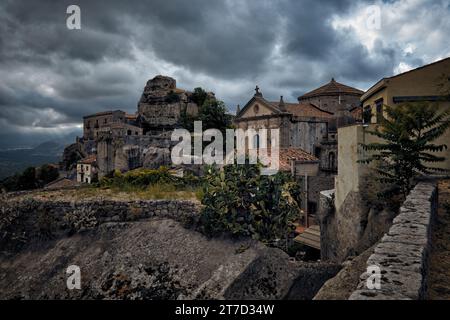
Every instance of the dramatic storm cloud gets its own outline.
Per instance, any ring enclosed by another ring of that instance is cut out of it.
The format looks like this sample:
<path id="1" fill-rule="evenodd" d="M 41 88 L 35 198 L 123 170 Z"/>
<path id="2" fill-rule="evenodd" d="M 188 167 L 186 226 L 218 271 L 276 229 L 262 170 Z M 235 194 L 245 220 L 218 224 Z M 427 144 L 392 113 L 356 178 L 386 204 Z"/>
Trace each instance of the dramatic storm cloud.
<path id="1" fill-rule="evenodd" d="M 89 1 L 27 1 L 7 0 L 0 3 L 0 146 L 15 144 L 15 137 L 22 144 L 79 130 L 82 116 L 103 110 L 120 108 L 129 112 L 135 112 L 137 103 L 146 81 L 159 73 L 177 78 L 179 87 L 190 89 L 200 86 L 212 91 L 233 111 L 237 104 L 243 104 L 252 96 L 254 87 L 257 83 L 268 98 L 277 100 L 281 94 L 294 103 L 298 95 L 329 81 L 333 77 L 339 81 L 365 90 L 382 77 L 405 71 L 450 55 L 450 18 L 450 1 L 407 0 L 401 1 L 369 1 L 356 3 L 352 1 L 278 0 L 233 0 L 211 1 L 207 0 Z M 69 30 L 66 26 L 66 9 L 72 3 L 81 7 L 81 30 Z"/>

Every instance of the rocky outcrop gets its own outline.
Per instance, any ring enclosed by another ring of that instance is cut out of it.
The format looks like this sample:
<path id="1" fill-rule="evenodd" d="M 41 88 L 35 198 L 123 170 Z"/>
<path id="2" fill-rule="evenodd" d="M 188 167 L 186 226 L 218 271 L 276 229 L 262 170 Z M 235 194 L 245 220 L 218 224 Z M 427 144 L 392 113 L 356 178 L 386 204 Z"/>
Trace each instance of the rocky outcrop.
<path id="1" fill-rule="evenodd" d="M 400 210 L 400 214 L 393 220 L 393 225 L 375 248 L 373 253 L 366 262 L 367 266 L 378 266 L 381 270 L 381 288 L 372 290 L 367 289 L 367 279 L 370 275 L 363 273 L 357 290 L 349 298 L 353 300 L 362 300 L 411 299 L 415 300 L 423 298 L 426 291 L 428 270 L 428 258 L 431 247 L 431 224 L 437 210 L 437 189 L 435 183 L 429 182 L 420 182 L 408 196 Z"/>
<path id="2" fill-rule="evenodd" d="M 367 270 L 366 261 L 373 252 L 375 245 L 358 256 L 349 258 L 348 260 L 343 263 L 343 267 L 336 276 L 330 279 L 323 285 L 315 296 L 313 300 L 347 300 L 356 289 L 359 283 L 360 274 Z"/>
<path id="3" fill-rule="evenodd" d="M 162 166 L 169 166 L 172 164 L 171 157 L 171 153 L 169 148 L 148 147 L 144 152 L 143 166 L 144 168 L 153 169 L 157 169 L 161 167 Z"/>
<path id="4" fill-rule="evenodd" d="M 30 199 L 21 201 L 9 200 L 2 202 L 3 217 L 10 217 L 1 221 L 0 228 L 1 234 L 11 236 L 1 242 L 0 265 L 0 299 L 238 299 L 311 299 L 323 283 L 338 272 L 340 266 L 318 263 L 306 263 L 292 261 L 287 254 L 278 249 L 268 247 L 254 240 L 210 239 L 193 229 L 199 210 L 198 204 L 187 201 L 138 201 L 132 202 L 110 201 L 76 202 L 39 201 Z M 79 266 L 81 274 L 81 289 L 68 290 L 66 269 L 72 265 Z M 10 246 L 22 242 L 22 246 Z"/>
<path id="5" fill-rule="evenodd" d="M 60 166 L 62 170 L 68 171 L 72 169 L 76 168 L 77 161 L 81 160 L 82 159 L 87 155 L 82 144 L 77 141 L 77 142 L 66 147 L 65 148 L 63 152 L 62 159 Z"/>
<path id="6" fill-rule="evenodd" d="M 148 81 L 142 95 L 138 105 L 138 112 L 142 119 L 142 123 L 146 130 L 154 130 L 169 129 L 174 127 L 179 123 L 181 116 L 184 112 L 192 116 L 197 114 L 199 106 L 192 100 L 193 93 L 177 88 L 175 79 L 160 75 Z"/>

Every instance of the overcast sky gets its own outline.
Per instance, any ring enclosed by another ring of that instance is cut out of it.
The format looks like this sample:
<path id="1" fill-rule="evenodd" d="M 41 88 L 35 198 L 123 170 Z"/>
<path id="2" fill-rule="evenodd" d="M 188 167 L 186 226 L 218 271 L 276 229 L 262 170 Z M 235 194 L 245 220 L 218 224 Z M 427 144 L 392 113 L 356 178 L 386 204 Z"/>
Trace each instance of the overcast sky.
<path id="1" fill-rule="evenodd" d="M 214 92 L 233 112 L 237 104 L 245 104 L 253 94 L 255 85 L 259 85 L 265 97 L 276 100 L 283 95 L 287 101 L 295 102 L 297 96 L 328 82 L 333 77 L 340 82 L 365 90 L 381 78 L 450 56 L 450 0 L 434 1 L 427 0 L 379 1 L 357 2 L 353 1 L 281 0 L 220 0 L 76 1 L 35 1 L 1 0 L 0 8 L 0 147 L 9 144 L 23 145 L 79 130 L 83 115 L 109 109 L 120 109 L 134 113 L 146 81 L 158 74 L 168 75 L 177 79 L 178 87 L 190 90 L 199 86 Z M 78 4 L 81 9 L 81 30 L 69 30 L 66 26 L 66 10 L 69 4 Z M 379 25 L 374 8 L 376 4 L 380 10 Z"/>

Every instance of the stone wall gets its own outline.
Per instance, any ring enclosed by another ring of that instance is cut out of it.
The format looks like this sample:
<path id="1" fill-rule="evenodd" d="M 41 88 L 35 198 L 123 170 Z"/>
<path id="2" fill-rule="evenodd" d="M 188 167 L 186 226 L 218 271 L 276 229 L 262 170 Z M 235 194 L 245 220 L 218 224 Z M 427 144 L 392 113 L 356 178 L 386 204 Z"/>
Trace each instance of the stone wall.
<path id="1" fill-rule="evenodd" d="M 88 229 L 92 226 L 96 227 L 102 224 L 112 222 L 127 222 L 152 218 L 168 218 L 189 225 L 196 224 L 200 209 L 200 205 L 192 201 L 176 200 L 153 200 L 127 201 L 100 200 L 87 202 L 81 201 L 76 202 L 64 201 L 42 201 L 29 198 L 21 198 L 21 200 L 2 200 L 1 205 L 1 212 L 0 229 L 2 236 L 0 240 L 0 247 L 7 251 L 15 251 L 24 245 L 44 236 L 50 238 L 57 238 L 77 231 L 81 229 Z"/>
<path id="2" fill-rule="evenodd" d="M 393 225 L 380 241 L 367 261 L 367 266 L 377 266 L 381 268 L 381 290 L 369 290 L 366 285 L 366 281 L 369 275 L 365 273 L 361 274 L 359 288 L 350 296 L 350 300 L 362 300 L 411 299 L 415 300 L 423 298 L 427 287 L 428 260 L 431 244 L 431 226 L 437 210 L 437 203 L 438 197 L 436 184 L 431 182 L 420 182 L 409 195 L 400 210 L 399 214 L 393 221 Z"/>

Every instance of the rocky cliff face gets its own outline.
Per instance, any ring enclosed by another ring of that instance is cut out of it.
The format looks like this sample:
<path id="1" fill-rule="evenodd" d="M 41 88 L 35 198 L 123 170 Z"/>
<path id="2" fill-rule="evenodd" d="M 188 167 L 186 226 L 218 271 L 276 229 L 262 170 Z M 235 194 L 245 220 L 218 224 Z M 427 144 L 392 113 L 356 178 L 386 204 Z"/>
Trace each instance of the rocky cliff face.
<path id="1" fill-rule="evenodd" d="M 213 299 L 311 299 L 323 283 L 338 272 L 340 266 L 318 263 L 303 263 L 292 261 L 287 254 L 278 249 L 270 248 L 253 240 L 209 239 L 194 230 L 199 208 L 197 204 L 186 201 L 131 201 L 61 202 L 24 199 L 22 200 L 5 200 L 1 202 L 2 216 L 0 223 L 1 234 L 6 236 L 0 243 L 0 299 Z M 67 268 L 71 265 L 79 265 L 81 274 L 81 290 L 67 288 Z"/>
<path id="2" fill-rule="evenodd" d="M 186 112 L 191 115 L 197 114 L 199 106 L 192 100 L 193 93 L 180 89 L 176 88 L 176 80 L 172 78 L 160 75 L 148 81 L 145 87 L 138 105 L 138 112 L 148 129 L 157 129 L 169 127 L 173 127 L 178 123 L 183 112 Z"/>

